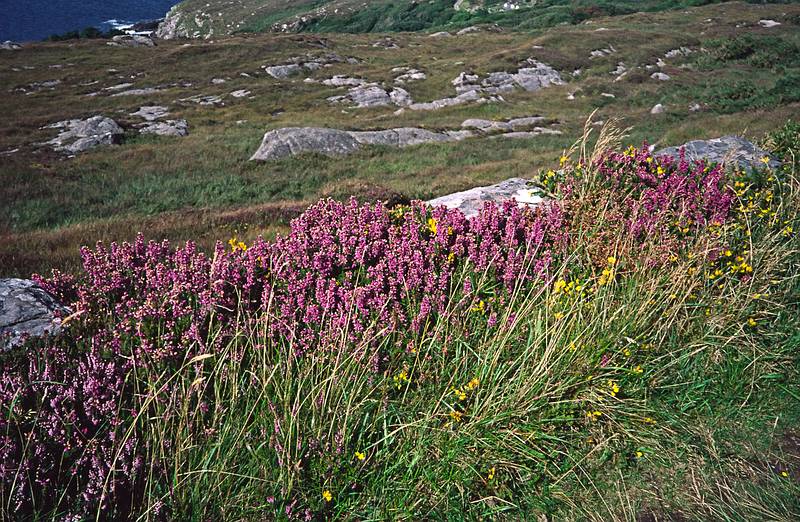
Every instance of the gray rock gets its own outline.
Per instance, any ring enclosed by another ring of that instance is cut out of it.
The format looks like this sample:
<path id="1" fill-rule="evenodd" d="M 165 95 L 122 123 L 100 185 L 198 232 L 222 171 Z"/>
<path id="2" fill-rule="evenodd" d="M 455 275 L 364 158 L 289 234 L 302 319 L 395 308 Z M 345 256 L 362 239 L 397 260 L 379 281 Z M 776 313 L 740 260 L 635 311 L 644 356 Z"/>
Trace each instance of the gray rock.
<path id="1" fill-rule="evenodd" d="M 45 89 L 54 90 L 55 87 L 61 84 L 61 80 L 55 79 L 57 80 L 48 80 L 40 82 L 34 82 L 27 85 L 23 87 L 19 87 L 14 90 L 17 92 L 22 92 L 26 94 L 31 94 Z"/>
<path id="2" fill-rule="evenodd" d="M 396 41 L 390 37 L 386 37 L 373 43 L 372 47 L 376 48 L 391 49 L 396 49 L 400 48 Z"/>
<path id="3" fill-rule="evenodd" d="M 125 82 L 127 83 L 122 83 L 103 88 L 104 91 L 121 91 L 127 89 L 128 89 L 134 85 L 133 83 Z"/>
<path id="4" fill-rule="evenodd" d="M 689 112 L 697 112 L 702 110 L 702 106 L 698 103 L 695 102 L 689 106 Z"/>
<path id="5" fill-rule="evenodd" d="M 542 123 L 547 119 L 540 116 L 533 116 L 529 117 L 516 118 L 509 120 L 508 123 L 514 131 L 522 130 L 531 126 L 537 125 Z"/>
<path id="6" fill-rule="evenodd" d="M 383 145 L 401 148 L 428 143 L 453 141 L 453 138 L 447 134 L 433 132 L 425 129 L 405 127 L 378 131 L 362 131 L 349 133 L 358 143 L 369 145 Z"/>
<path id="7" fill-rule="evenodd" d="M 441 31 L 439 32 L 433 33 L 428 36 L 432 38 L 438 38 L 449 37 L 453 36 L 449 32 L 445 31 Z"/>
<path id="8" fill-rule="evenodd" d="M 131 89 L 116 93 L 111 95 L 111 97 L 130 96 L 146 96 L 162 92 L 164 90 L 159 88 L 153 87 L 147 87 L 145 88 Z"/>
<path id="9" fill-rule="evenodd" d="M 780 162 L 748 140 L 738 136 L 726 136 L 708 140 L 699 140 L 691 141 L 681 146 L 664 148 L 654 153 L 658 156 L 668 156 L 679 157 L 680 150 L 684 148 L 686 157 L 691 160 L 700 159 L 706 159 L 710 161 L 731 165 L 735 164 L 744 169 L 760 168 L 764 167 L 763 158 L 769 158 L 767 165 L 771 168 L 776 168 L 780 166 Z"/>
<path id="10" fill-rule="evenodd" d="M 1 43 L 0 44 L 0 50 L 18 50 L 22 48 L 23 47 L 19 44 L 15 42 L 8 40 Z"/>
<path id="11" fill-rule="evenodd" d="M 137 116 L 142 118 L 149 122 L 157 120 L 166 116 L 169 114 L 169 108 L 162 106 L 143 106 L 139 108 L 139 110 L 129 115 L 133 116 Z"/>
<path id="12" fill-rule="evenodd" d="M 427 75 L 423 72 L 413 68 L 396 68 L 391 71 L 394 72 L 401 72 L 404 74 L 401 74 L 394 79 L 394 83 L 403 84 L 427 79 Z"/>
<path id="13" fill-rule="evenodd" d="M 393 103 L 388 92 L 382 87 L 376 84 L 366 84 L 351 88 L 345 96 L 337 96 L 329 98 L 329 101 L 336 103 L 348 103 L 357 108 L 363 108 L 387 106 Z"/>
<path id="14" fill-rule="evenodd" d="M 616 53 L 616 48 L 615 50 L 613 46 L 609 46 L 609 48 L 598 49 L 590 51 L 590 59 L 601 58 L 608 56 L 612 54 Z"/>
<path id="15" fill-rule="evenodd" d="M 494 185 L 473 188 L 468 190 L 440 197 L 426 202 L 433 207 L 444 206 L 451 209 L 458 209 L 468 218 L 475 217 L 487 202 L 493 202 L 499 204 L 510 199 L 515 199 L 520 206 L 536 207 L 541 204 L 544 200 L 538 190 L 530 186 L 527 180 L 520 178 L 512 178 Z"/>
<path id="16" fill-rule="evenodd" d="M 32 281 L 20 279 L 0 279 L 0 350 L 5 350 L 21 345 L 27 337 L 38 337 L 48 334 L 58 334 L 61 329 L 61 317 L 71 314 L 70 309 L 61 305 L 49 294 Z"/>
<path id="17" fill-rule="evenodd" d="M 478 90 L 480 89 L 479 82 L 479 77 L 478 75 L 462 72 L 450 83 L 456 88 L 456 92 L 459 94 L 466 92 Z"/>
<path id="18" fill-rule="evenodd" d="M 180 137 L 188 135 L 188 124 L 186 120 L 182 119 L 180 120 L 169 120 L 161 122 L 150 122 L 139 129 L 140 134 L 152 134 L 162 136 L 169 136 Z"/>
<path id="19" fill-rule="evenodd" d="M 770 28 L 775 27 L 781 25 L 781 23 L 774 20 L 768 19 L 761 19 L 763 20 L 759 20 L 759 25 L 762 27 L 766 28 Z"/>
<path id="20" fill-rule="evenodd" d="M 266 132 L 258 151 L 249 159 L 259 161 L 267 161 L 310 152 L 333 156 L 350 154 L 358 150 L 363 145 L 379 145 L 402 148 L 427 143 L 453 142 L 482 135 L 469 129 L 482 129 L 490 128 L 494 123 L 487 120 L 466 120 L 463 129 L 437 132 L 419 128 L 407 127 L 373 131 L 346 131 L 328 128 L 300 127 L 283 128 Z M 515 127 L 509 122 L 499 122 L 498 129 L 507 133 L 499 135 L 520 138 L 527 138 L 543 134 L 560 134 L 560 131 L 539 127 L 527 132 L 508 132 Z M 526 127 L 540 117 L 516 118 L 517 125 Z"/>
<path id="21" fill-rule="evenodd" d="M 671 78 L 668 74 L 660 72 L 656 72 L 652 74 L 651 73 L 651 78 L 654 79 L 661 81 L 667 81 L 671 80 Z"/>
<path id="22" fill-rule="evenodd" d="M 220 85 L 226 83 L 226 79 L 220 78 L 214 78 L 210 80 L 213 85 Z"/>
<path id="23" fill-rule="evenodd" d="M 326 79 L 321 82 L 323 85 L 337 87 L 349 87 L 360 86 L 370 83 L 363 79 L 350 77 L 343 75 L 337 75 L 327 79 Z"/>
<path id="24" fill-rule="evenodd" d="M 619 76 L 627 72 L 627 68 L 625 64 L 623 62 L 619 62 L 616 67 L 610 74 L 617 76 Z"/>
<path id="25" fill-rule="evenodd" d="M 516 139 L 527 139 L 537 137 L 541 135 L 562 135 L 561 131 L 555 129 L 551 129 L 540 127 L 536 127 L 530 131 L 524 131 L 510 132 L 493 136 L 493 138 Z"/>
<path id="26" fill-rule="evenodd" d="M 468 119 L 461 123 L 461 128 L 468 129 L 474 129 L 483 132 L 509 132 L 513 129 L 511 124 L 509 122 L 480 119 Z"/>
<path id="27" fill-rule="evenodd" d="M 196 95 L 188 98 L 181 99 L 178 101 L 194 103 L 204 106 L 217 105 L 224 105 L 222 98 L 222 96 L 216 95 Z"/>
<path id="28" fill-rule="evenodd" d="M 654 115 L 661 114 L 665 112 L 665 106 L 659 103 L 653 106 L 650 111 L 650 114 Z"/>
<path id="29" fill-rule="evenodd" d="M 52 146 L 54 150 L 72 153 L 79 153 L 103 145 L 119 144 L 124 133 L 121 127 L 112 119 L 101 116 L 94 116 L 84 120 L 67 120 L 50 125 L 45 128 L 57 128 L 62 129 L 58 136 L 45 144 Z"/>
<path id="30" fill-rule="evenodd" d="M 470 26 L 456 32 L 456 35 L 463 35 L 477 33 L 482 31 L 480 27 L 476 26 Z"/>
<path id="31" fill-rule="evenodd" d="M 112 37 L 111 42 L 108 42 L 108 45 L 116 46 L 135 47 L 155 47 L 155 42 L 150 37 L 136 34 L 119 35 Z"/>
<path id="32" fill-rule="evenodd" d="M 230 93 L 231 96 L 235 98 L 241 98 L 249 96 L 251 93 L 251 91 L 242 89 L 243 90 L 237 90 Z"/>
<path id="33" fill-rule="evenodd" d="M 155 33 L 155 37 L 162 39 L 175 39 L 189 36 L 188 33 L 181 23 L 183 17 L 177 5 L 172 7 L 158 27 Z"/>
<path id="34" fill-rule="evenodd" d="M 391 102 L 400 107 L 407 107 L 413 104 L 413 100 L 410 94 L 406 90 L 399 87 L 397 87 L 391 91 L 389 95 L 390 95 Z"/>
<path id="35" fill-rule="evenodd" d="M 414 103 L 414 104 L 408 106 L 408 109 L 413 110 L 438 110 L 443 108 L 462 104 L 470 102 L 480 102 L 481 100 L 486 101 L 477 91 L 471 90 L 472 91 L 465 92 L 455 97 L 439 99 L 431 102 Z"/>
<path id="36" fill-rule="evenodd" d="M 292 127 L 274 130 L 266 133 L 259 148 L 249 160 L 260 161 L 266 161 L 313 152 L 331 156 L 351 154 L 360 148 L 360 144 L 349 132 L 335 129 L 323 128 L 304 128 Z"/>
<path id="37" fill-rule="evenodd" d="M 564 83 L 559 73 L 543 63 L 536 67 L 530 67 L 519 69 L 514 76 L 514 80 L 520 87 L 529 92 L 534 92 L 552 85 L 561 85 Z"/>
<path id="38" fill-rule="evenodd" d="M 289 77 L 300 73 L 302 70 L 301 66 L 297 64 L 291 64 L 287 65 L 265 66 L 264 68 L 265 72 L 274 78 L 279 79 L 285 79 Z"/>
<path id="39" fill-rule="evenodd" d="M 665 58 L 670 59 L 679 57 L 683 56 L 687 56 L 693 52 L 689 47 L 682 47 L 668 51 L 664 56 Z"/>
<path id="40" fill-rule="evenodd" d="M 534 92 L 552 85 L 560 85 L 564 83 L 559 73 L 551 67 L 534 59 L 530 59 L 525 62 L 527 66 L 520 69 L 513 73 L 505 72 L 491 72 L 481 82 L 478 75 L 463 72 L 451 82 L 459 94 L 474 91 L 495 94 L 507 93 L 519 88 L 529 92 Z"/>

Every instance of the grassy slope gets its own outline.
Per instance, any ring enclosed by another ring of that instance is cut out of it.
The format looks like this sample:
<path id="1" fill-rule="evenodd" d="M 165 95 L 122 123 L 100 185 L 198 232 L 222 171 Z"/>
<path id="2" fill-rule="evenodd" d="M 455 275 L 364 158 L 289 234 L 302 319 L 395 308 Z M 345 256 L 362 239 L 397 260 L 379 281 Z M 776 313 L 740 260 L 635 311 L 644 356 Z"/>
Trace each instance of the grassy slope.
<path id="1" fill-rule="evenodd" d="M 248 237 L 277 230 L 300 208 L 323 195 L 373 197 L 399 192 L 413 198 L 426 198 L 513 176 L 532 176 L 531 165 L 545 166 L 575 139 L 587 115 L 597 108 L 599 120 L 621 115 L 624 124 L 634 126 L 631 142 L 649 141 L 663 145 L 743 131 L 754 137 L 799 112 L 798 104 L 777 102 L 768 107 L 736 106 L 734 111 L 688 112 L 690 101 L 711 101 L 719 90 L 746 77 L 754 85 L 770 87 L 787 74 L 769 64 L 753 64 L 746 60 L 711 65 L 699 55 L 687 60 L 694 70 L 681 69 L 675 60 L 664 70 L 674 77 L 671 82 L 655 82 L 642 73 L 633 73 L 617 84 L 608 73 L 621 60 L 630 66 L 653 63 L 668 50 L 683 45 L 695 46 L 741 34 L 778 37 L 797 46 L 797 7 L 726 4 L 698 8 L 689 15 L 679 12 L 638 14 L 529 34 L 506 33 L 433 40 L 410 34 L 395 35 L 402 48 L 388 51 L 371 47 L 376 36 L 242 36 L 212 42 L 162 42 L 156 49 L 109 49 L 101 42 L 38 44 L 19 52 L 2 54 L 1 90 L 8 91 L 35 81 L 61 79 L 60 86 L 27 96 L 12 91 L 0 101 L 4 118 L 0 124 L 0 150 L 22 148 L 18 153 L 0 158 L 0 233 L 9 247 L 0 252 L 1 275 L 24 275 L 56 266 L 75 267 L 77 245 L 96 239 L 129 239 L 144 220 L 153 237 L 197 238 L 205 247 L 238 231 Z M 519 93 L 507 97 L 508 103 L 458 107 L 434 112 L 393 115 L 393 109 L 343 110 L 324 101 L 337 90 L 302 83 L 301 79 L 281 83 L 260 73 L 260 67 L 306 52 L 331 52 L 360 57 L 364 64 L 338 65 L 315 74 L 319 78 L 335 74 L 350 74 L 377 80 L 391 80 L 390 68 L 409 64 L 426 70 L 430 79 L 407 87 L 418 101 L 453 95 L 449 81 L 462 71 L 508 70 L 530 55 L 551 64 L 565 74 L 581 67 L 583 74 L 566 85 L 531 94 Z M 521 141 L 496 141 L 488 148 L 477 140 L 400 150 L 370 149 L 337 161 L 311 156 L 258 165 L 247 161 L 267 129 L 296 125 L 322 125 L 363 129 L 413 125 L 435 128 L 456 127 L 467 117 L 503 118 L 539 114 L 558 120 L 564 135 Z M 70 160 L 32 145 L 50 138 L 53 132 L 39 129 L 50 122 L 102 113 L 129 125 L 139 121 L 126 115 L 147 103 L 171 106 L 173 117 L 188 118 L 192 134 L 185 139 L 143 138 L 131 134 L 123 146 L 100 149 Z M 140 87 L 187 81 L 195 85 L 141 98 L 86 97 L 82 94 L 128 80 Z M 254 99 L 227 99 L 225 108 L 207 108 L 176 101 L 194 94 L 223 94 L 242 88 L 252 90 Z M 606 59 L 588 60 L 590 50 L 613 44 L 620 52 Z M 782 19 L 784 25 L 770 30 L 754 27 L 758 18 Z M 668 112 L 657 118 L 648 113 L 656 102 L 667 102 Z M 213 77 L 229 78 L 225 85 L 211 85 Z M 615 100 L 600 96 L 602 91 L 616 94 Z M 575 101 L 565 100 L 570 92 L 577 92 Z M 98 79 L 96 86 L 80 85 Z"/>

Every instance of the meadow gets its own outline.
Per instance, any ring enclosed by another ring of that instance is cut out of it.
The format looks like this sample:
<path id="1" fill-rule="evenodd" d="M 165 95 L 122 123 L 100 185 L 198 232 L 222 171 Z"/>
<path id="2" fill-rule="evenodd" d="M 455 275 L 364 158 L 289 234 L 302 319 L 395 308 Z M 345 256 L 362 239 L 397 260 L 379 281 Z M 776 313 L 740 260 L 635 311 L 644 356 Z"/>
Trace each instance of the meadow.
<path id="1" fill-rule="evenodd" d="M 0 277 L 30 277 L 71 308 L 60 336 L 40 338 L 0 355 L 0 520 L 574 520 L 679 521 L 800 519 L 800 217 L 799 6 L 729 2 L 682 9 L 624 14 L 624 1 L 615 3 L 621 10 L 563 24 L 435 39 L 417 33 L 238 35 L 209 40 L 162 41 L 154 48 L 115 48 L 98 39 L 40 43 L 0 55 L 0 211 Z M 511 92 L 501 102 L 395 114 L 395 108 L 351 109 L 325 101 L 339 91 L 297 78 L 279 81 L 264 74 L 262 66 L 329 52 L 359 59 L 309 74 L 316 81 L 338 73 L 392 84 L 394 66 L 414 66 L 429 78 L 405 86 L 417 101 L 453 95 L 452 79 L 466 71 L 508 71 L 532 56 L 559 69 L 566 83 L 533 93 Z M 540 115 L 562 133 L 521 140 L 483 138 L 400 149 L 369 147 L 342 158 L 310 154 L 264 163 L 247 161 L 268 129 L 305 125 L 364 130 L 403 126 L 454 130 L 467 118 L 503 119 Z M 489 203 L 470 221 L 457 211 L 426 206 L 421 200 L 517 176 L 529 178 L 550 197 L 538 208 Z M 783 164 L 751 168 L 652 155 L 655 148 L 727 134 L 744 134 Z M 122 144 L 67 157 L 40 144 L 53 137 L 50 122 L 96 114 L 111 116 L 127 130 Z M 191 134 L 181 138 L 140 136 L 131 113 L 144 105 L 168 105 L 172 118 L 187 118 Z M 112 97 L 104 89 L 123 82 L 162 89 L 150 96 Z M 196 94 L 224 96 L 224 104 L 202 106 L 185 100 Z M 227 96 L 234 88 L 252 91 L 247 98 Z M 757 22 L 767 17 L 782 24 L 768 29 Z M 611 47 L 612 53 L 591 59 L 591 51 Z M 654 70 L 669 74 L 670 81 L 653 80 Z M 373 46 L 390 37 L 397 49 Z M 628 74 L 610 74 L 621 61 Z M 682 46 L 693 52 L 664 57 Z"/>
<path id="2" fill-rule="evenodd" d="M 798 378 L 798 244 L 797 125 L 788 124 L 767 141 L 785 162 L 780 169 L 727 170 L 721 165 L 651 155 L 646 148 L 621 147 L 622 132 L 606 124 L 592 149 L 587 135 L 538 180 L 559 198 L 534 210 L 490 203 L 472 221 L 448 209 L 322 200 L 291 223 L 289 232 L 273 241 L 232 238 L 207 256 L 192 243 L 179 246 L 143 240 L 82 250 L 83 271 L 76 276 L 60 272 L 37 278 L 42 286 L 75 308 L 61 337 L 31 341 L 25 350 L 1 357 L 0 497 L 5 515 L 13 519 L 108 520 L 538 519 L 566 520 L 790 520 L 800 515 L 800 450 Z"/>
<path id="3" fill-rule="evenodd" d="M 288 230 L 288 221 L 321 197 L 374 199 L 427 199 L 516 176 L 532 178 L 577 139 L 588 115 L 597 108 L 597 120 L 620 117 L 624 126 L 632 128 L 627 144 L 677 145 L 693 139 L 741 133 L 756 141 L 782 121 L 800 119 L 800 104 L 797 100 L 798 5 L 756 5 L 733 2 L 675 11 L 596 18 L 587 23 L 525 32 L 484 33 L 437 39 L 414 33 L 392 33 L 399 49 L 373 48 L 382 35 L 307 34 L 291 35 L 243 35 L 210 41 L 160 42 L 156 48 L 112 48 L 97 40 L 34 44 L 21 51 L 1 55 L 0 89 L 9 93 L 0 100 L 0 178 L 0 239 L 7 247 L 0 250 L 0 275 L 25 277 L 54 268 L 76 271 L 80 268 L 79 247 L 97 240 L 132 241 L 138 231 L 149 231 L 148 238 L 196 241 L 206 251 L 235 234 L 250 240 Z M 512 69 L 531 56 L 558 69 L 567 83 L 534 93 L 509 93 L 504 103 L 460 106 L 394 115 L 394 107 L 353 110 L 326 103 L 325 98 L 341 91 L 303 82 L 302 78 L 280 81 L 265 75 L 261 66 L 279 63 L 295 55 L 332 53 L 359 58 L 360 64 L 337 64 L 312 75 L 316 79 L 342 74 L 392 83 L 392 67 L 414 66 L 428 73 L 428 79 L 405 86 L 418 101 L 454 95 L 451 80 L 467 69 L 480 73 Z M 286 126 L 324 126 L 360 130 L 416 125 L 434 130 L 458 128 L 466 118 L 502 119 L 533 115 L 546 116 L 563 135 L 519 140 L 472 140 L 396 150 L 375 147 L 336 161 L 313 155 L 263 164 L 248 162 L 265 131 Z M 54 131 L 41 128 L 56 121 L 96 115 L 113 117 L 128 131 L 122 146 L 101 148 L 71 159 L 38 144 L 53 137 Z M 169 106 L 172 118 L 186 118 L 190 134 L 185 138 L 144 137 L 130 127 L 140 120 L 129 115 L 143 105 Z M 699 51 L 688 56 L 666 60 L 671 81 L 653 81 L 645 67 L 682 45 Z M 85 96 L 122 82 L 165 89 L 149 96 Z M 239 88 L 252 91 L 250 98 L 224 98 L 225 106 L 203 106 L 179 100 L 195 95 L 223 95 Z M 632 70 L 618 82 L 610 72 L 622 61 Z M 590 58 L 591 51 L 612 45 L 617 53 L 601 58 Z M 763 29 L 756 22 L 764 17 L 783 21 L 781 26 Z M 52 90 L 30 88 L 31 83 L 61 80 Z M 666 105 L 665 113 L 655 116 L 649 111 L 657 102 Z M 210 83 L 213 78 L 227 79 L 224 85 Z M 690 112 L 693 102 L 703 109 Z"/>

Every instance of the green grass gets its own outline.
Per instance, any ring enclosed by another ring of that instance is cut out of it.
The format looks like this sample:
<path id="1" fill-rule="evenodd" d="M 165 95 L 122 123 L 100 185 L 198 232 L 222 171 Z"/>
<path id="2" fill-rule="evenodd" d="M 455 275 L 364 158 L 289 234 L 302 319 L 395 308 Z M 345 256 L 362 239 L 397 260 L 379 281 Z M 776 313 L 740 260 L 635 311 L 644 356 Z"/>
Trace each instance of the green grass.
<path id="1" fill-rule="evenodd" d="M 266 342 L 260 330 L 269 315 L 254 322 L 222 351 L 203 361 L 203 381 L 187 371 L 185 387 L 200 386 L 214 400 L 209 430 L 198 434 L 182 424 L 152 424 L 153 447 L 181 447 L 171 466 L 172 514 L 186 520 L 282 519 L 288 505 L 311 510 L 316 517 L 367 520 L 481 520 L 489 518 L 523 520 L 792 520 L 800 516 L 800 396 L 796 391 L 800 370 L 798 322 L 800 299 L 799 236 L 784 233 L 784 219 L 797 224 L 798 189 L 796 171 L 786 168 L 772 187 L 782 196 L 774 219 L 746 218 L 747 237 L 733 228 L 723 231 L 725 241 L 746 248 L 753 267 L 753 279 L 708 282 L 705 268 L 684 254 L 673 265 L 657 270 L 616 260 L 620 278 L 584 297 L 560 293 L 551 288 L 515 294 L 499 315 L 500 328 L 488 328 L 481 312 L 447 311 L 460 321 L 438 321 L 416 335 L 397 333 L 363 341 L 390 354 L 380 377 L 336 339 L 301 358 L 288 356 L 291 346 Z M 601 214 L 561 269 L 575 274 L 598 245 L 596 241 L 605 226 Z M 624 252 L 628 237 L 603 238 Z M 472 282 L 479 296 L 494 293 L 479 280 Z M 150 502 L 167 497 L 167 491 L 152 490 Z"/>
<path id="2" fill-rule="evenodd" d="M 394 194 L 425 199 L 516 176 L 529 177 L 544 168 L 576 139 L 588 114 L 599 108 L 596 120 L 619 116 L 634 129 L 630 142 L 673 146 L 689 140 L 743 132 L 756 139 L 773 127 L 773 121 L 796 120 L 800 110 L 796 97 L 797 65 L 788 51 L 798 46 L 797 6 L 724 3 L 694 8 L 688 15 L 676 10 L 598 18 L 591 24 L 561 27 L 530 34 L 509 31 L 440 39 L 405 33 L 393 34 L 401 48 L 388 51 L 372 47 L 376 35 L 243 35 L 214 41 L 162 42 L 154 49 L 110 48 L 96 41 L 36 44 L 16 53 L 4 53 L 0 89 L 10 92 L 0 102 L 5 117 L 0 124 L 0 152 L 20 148 L 18 153 L 0 157 L 0 239 L 11 247 L 0 252 L 0 275 L 23 277 L 55 267 L 76 269 L 79 245 L 97 240 L 130 240 L 144 221 L 155 236 L 181 240 L 195 238 L 188 223 L 196 211 L 208 216 L 201 233 L 206 248 L 247 223 L 232 224 L 227 216 L 243 210 L 254 229 L 281 231 L 287 219 L 257 214 L 262 205 L 303 206 L 321 197 L 370 199 Z M 341 73 L 391 84 L 391 68 L 407 64 L 425 70 L 429 79 L 406 86 L 416 100 L 427 101 L 455 94 L 450 81 L 465 69 L 482 73 L 513 69 L 532 56 L 559 69 L 568 84 L 536 92 L 507 95 L 505 103 L 461 106 L 435 112 L 394 114 L 394 109 L 350 110 L 328 104 L 324 99 L 342 91 L 304 83 L 301 78 L 283 82 L 267 77 L 260 68 L 308 53 L 332 52 L 361 59 L 362 64 L 339 64 L 311 75 L 318 79 Z M 337 160 L 311 156 L 258 165 L 248 161 L 265 131 L 286 126 L 326 126 L 361 130 L 417 125 L 432 129 L 457 129 L 465 118 L 500 119 L 531 115 L 550 117 L 564 135 L 511 142 L 475 140 L 397 150 L 374 148 Z M 63 119 L 85 117 L 98 113 L 113 117 L 129 130 L 123 146 L 99 149 L 70 160 L 36 145 L 54 136 L 42 126 Z M 173 118 L 187 118 L 191 135 L 182 139 L 137 136 L 130 113 L 147 104 L 167 105 Z M 139 87 L 188 83 L 145 98 L 84 97 L 86 93 L 129 80 Z M 644 67 L 680 45 L 711 50 L 668 62 L 669 83 L 652 81 Z M 224 107 L 202 107 L 178 101 L 196 94 L 226 94 L 237 89 L 251 89 L 253 98 L 227 99 Z M 54 89 L 26 95 L 14 89 L 55 78 L 63 82 Z M 764 16 L 784 21 L 782 26 L 767 30 L 748 26 Z M 589 60 L 591 50 L 614 45 L 619 53 L 599 60 Z M 609 73 L 621 60 L 634 70 L 617 83 Z M 656 119 L 648 113 L 655 103 L 665 103 L 668 112 Z M 705 103 L 705 111 L 689 113 L 690 103 Z M 223 86 L 209 83 L 219 76 L 229 79 Z M 702 21 L 709 18 L 720 21 L 709 26 Z M 616 94 L 613 100 L 600 95 L 604 92 Z"/>

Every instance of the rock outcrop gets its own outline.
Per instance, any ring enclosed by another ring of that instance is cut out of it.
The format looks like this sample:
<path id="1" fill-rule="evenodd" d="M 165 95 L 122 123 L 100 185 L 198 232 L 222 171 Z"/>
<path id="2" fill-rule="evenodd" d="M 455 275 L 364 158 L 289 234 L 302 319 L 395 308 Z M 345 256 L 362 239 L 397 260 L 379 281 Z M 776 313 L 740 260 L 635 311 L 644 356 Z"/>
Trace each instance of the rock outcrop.
<path id="1" fill-rule="evenodd" d="M 151 122 L 167 116 L 169 113 L 169 108 L 162 106 L 143 106 L 139 108 L 139 110 L 129 114 L 132 116 L 136 116 L 141 118 L 149 122 Z"/>
<path id="2" fill-rule="evenodd" d="M 15 42 L 8 40 L 1 43 L 0 44 L 0 50 L 18 50 L 22 48 L 23 47 L 19 44 Z"/>
<path id="3" fill-rule="evenodd" d="M 26 338 L 43 336 L 48 333 L 57 334 L 61 327 L 61 317 L 68 315 L 70 310 L 56 302 L 54 298 L 31 280 L 13 279 L 0 279 L 0 351 L 15 347 L 22 343 Z"/>
<path id="4" fill-rule="evenodd" d="M 458 209 L 468 218 L 474 217 L 487 202 L 501 203 L 510 199 L 515 199 L 520 206 L 534 207 L 541 204 L 545 200 L 537 188 L 531 187 L 529 181 L 521 178 L 512 178 L 490 186 L 477 187 L 437 198 L 426 202 L 433 207 L 444 206 L 451 209 Z"/>
<path id="5" fill-rule="evenodd" d="M 140 134 L 152 134 L 162 136 L 169 136 L 180 137 L 188 135 L 188 122 L 184 119 L 178 120 L 154 121 L 141 126 L 139 130 Z"/>
<path id="6" fill-rule="evenodd" d="M 560 85 L 564 83 L 559 73 L 550 66 L 533 59 L 525 61 L 525 66 L 512 73 L 506 72 L 496 72 L 490 73 L 482 79 L 477 74 L 462 73 L 451 82 L 458 94 L 473 91 L 490 94 L 496 94 L 507 93 L 519 88 L 529 92 L 534 92 L 552 85 Z"/>
<path id="7" fill-rule="evenodd" d="M 169 39 L 184 38 L 189 36 L 185 29 L 183 28 L 181 23 L 183 16 L 179 9 L 179 5 L 176 5 L 166 14 L 165 18 L 159 25 L 155 32 L 155 37 L 162 39 Z"/>
<path id="8" fill-rule="evenodd" d="M 119 144 L 124 133 L 123 129 L 112 119 L 97 115 L 84 120 L 79 119 L 62 121 L 49 125 L 45 128 L 61 129 L 59 135 L 45 144 L 52 146 L 55 151 L 64 151 L 70 153 L 79 153 L 103 145 Z"/>
<path id="9" fill-rule="evenodd" d="M 491 133 L 491 123 L 486 120 L 467 120 L 460 130 L 434 131 L 418 128 L 408 127 L 371 131 L 347 131 L 328 128 L 306 127 L 292 127 L 273 130 L 266 133 L 258 150 L 250 159 L 254 161 L 269 161 L 306 153 L 316 153 L 332 156 L 348 155 L 355 152 L 365 145 L 380 145 L 401 148 L 428 143 L 437 143 L 459 141 L 469 138 L 484 136 Z M 540 117 L 519 118 L 505 122 L 494 122 L 501 133 L 496 136 L 513 138 L 528 138 L 544 134 L 559 134 L 559 130 L 531 126 L 542 121 Z M 526 131 L 514 132 L 514 129 L 530 129 Z"/>
<path id="10" fill-rule="evenodd" d="M 136 34 L 127 34 L 125 35 L 119 35 L 112 37 L 112 40 L 107 44 L 112 46 L 135 47 L 155 47 L 155 42 L 150 37 Z"/>
<path id="11" fill-rule="evenodd" d="M 313 56 L 312 54 L 291 58 L 286 64 L 270 65 L 266 65 L 262 66 L 266 73 L 276 79 L 283 80 L 295 75 L 299 74 L 304 71 L 316 71 L 324 67 L 329 67 L 333 64 L 338 63 L 343 63 L 358 64 L 359 60 L 351 57 L 345 58 L 335 53 L 329 53 L 321 56 Z"/>
<path id="12" fill-rule="evenodd" d="M 686 158 L 691 160 L 704 159 L 714 162 L 723 163 L 730 165 L 735 164 L 744 169 L 760 168 L 765 166 L 763 159 L 767 158 L 766 165 L 772 168 L 780 167 L 780 162 L 772 157 L 768 153 L 751 142 L 739 136 L 723 136 L 723 137 L 707 140 L 694 140 L 679 146 L 664 148 L 654 153 L 658 156 L 668 156 L 679 157 L 681 150 L 684 150 Z"/>

